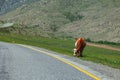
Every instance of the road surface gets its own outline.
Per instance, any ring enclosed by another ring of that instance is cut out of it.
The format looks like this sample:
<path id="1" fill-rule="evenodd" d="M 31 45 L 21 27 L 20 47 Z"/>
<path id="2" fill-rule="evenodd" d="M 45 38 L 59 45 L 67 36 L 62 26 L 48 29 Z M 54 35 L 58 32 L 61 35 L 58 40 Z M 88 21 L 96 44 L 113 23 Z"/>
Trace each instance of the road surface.
<path id="1" fill-rule="evenodd" d="M 68 64 L 46 54 L 44 54 L 41 52 L 33 50 L 29 48 L 24 47 L 16 44 L 12 44 L 0 42 L 0 80 L 95 80 L 95 78 L 90 76 L 90 75 L 84 73 L 79 71 L 79 70 L 72 66 L 68 65 Z"/>

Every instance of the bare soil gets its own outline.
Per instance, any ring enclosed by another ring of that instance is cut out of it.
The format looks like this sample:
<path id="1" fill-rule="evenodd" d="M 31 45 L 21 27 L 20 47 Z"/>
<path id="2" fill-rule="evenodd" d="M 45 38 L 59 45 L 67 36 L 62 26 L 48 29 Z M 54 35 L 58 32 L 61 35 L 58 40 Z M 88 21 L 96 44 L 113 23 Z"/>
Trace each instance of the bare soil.
<path id="1" fill-rule="evenodd" d="M 120 48 L 113 47 L 105 45 L 101 45 L 90 43 L 87 42 L 87 45 L 97 47 L 107 49 L 111 50 L 120 51 Z"/>

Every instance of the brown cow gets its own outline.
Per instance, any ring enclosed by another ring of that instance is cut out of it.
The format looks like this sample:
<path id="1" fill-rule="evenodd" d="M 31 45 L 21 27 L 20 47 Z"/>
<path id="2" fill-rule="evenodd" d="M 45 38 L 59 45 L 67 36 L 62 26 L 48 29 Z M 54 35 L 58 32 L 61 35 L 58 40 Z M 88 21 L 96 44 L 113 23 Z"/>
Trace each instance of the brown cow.
<path id="1" fill-rule="evenodd" d="M 84 55 L 82 53 L 86 45 L 86 43 L 84 39 L 85 38 L 76 38 L 75 47 L 74 52 L 74 56 L 81 57 Z"/>

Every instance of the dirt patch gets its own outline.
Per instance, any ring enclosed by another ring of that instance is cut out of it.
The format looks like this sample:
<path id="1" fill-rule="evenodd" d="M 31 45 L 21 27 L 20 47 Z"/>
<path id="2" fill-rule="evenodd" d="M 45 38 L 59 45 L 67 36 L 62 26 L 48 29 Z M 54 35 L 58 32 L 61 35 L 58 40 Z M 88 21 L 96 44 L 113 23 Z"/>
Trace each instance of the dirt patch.
<path id="1" fill-rule="evenodd" d="M 107 49 L 111 50 L 120 51 L 120 48 L 117 48 L 105 45 L 101 45 L 90 43 L 87 42 L 87 45 L 97 47 Z"/>

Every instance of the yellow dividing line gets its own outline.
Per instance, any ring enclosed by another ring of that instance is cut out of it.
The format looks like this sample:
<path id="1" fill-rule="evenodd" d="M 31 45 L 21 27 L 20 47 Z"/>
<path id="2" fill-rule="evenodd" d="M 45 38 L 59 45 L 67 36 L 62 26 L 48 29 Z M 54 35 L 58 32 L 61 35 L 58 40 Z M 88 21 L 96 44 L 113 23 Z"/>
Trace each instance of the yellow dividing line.
<path id="1" fill-rule="evenodd" d="M 79 71 L 84 73 L 91 77 L 92 78 L 96 80 L 102 80 L 99 78 L 87 71 L 74 64 L 73 64 L 66 60 L 62 58 L 56 56 L 47 52 L 36 49 L 32 47 L 20 44 L 17 44 L 24 47 L 29 48 L 35 51 L 37 51 L 41 53 L 43 53 L 50 56 L 54 58 L 67 64 L 73 67 Z"/>

